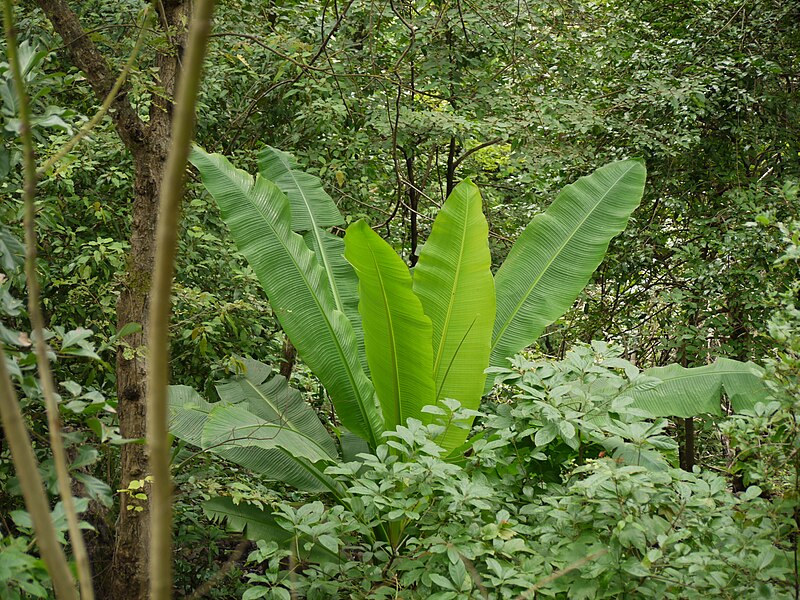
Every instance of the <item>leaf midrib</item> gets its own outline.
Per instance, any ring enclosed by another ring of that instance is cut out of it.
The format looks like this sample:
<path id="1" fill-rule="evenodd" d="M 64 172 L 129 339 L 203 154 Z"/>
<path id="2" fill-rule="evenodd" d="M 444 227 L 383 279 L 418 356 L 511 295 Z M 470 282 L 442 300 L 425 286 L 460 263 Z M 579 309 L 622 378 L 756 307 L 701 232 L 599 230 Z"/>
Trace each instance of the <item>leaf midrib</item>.
<path id="1" fill-rule="evenodd" d="M 443 354 L 448 331 L 451 324 L 453 311 L 455 304 L 455 297 L 464 261 L 464 250 L 466 243 L 466 231 L 470 213 L 469 208 L 469 203 L 465 210 L 465 216 L 462 223 L 457 265 L 454 271 L 453 283 L 449 295 L 449 300 L 446 312 L 446 317 L 443 323 L 442 332 L 433 367 L 434 380 L 438 380 L 439 367 Z M 446 377 L 449 372 L 449 366 L 436 392 L 435 399 L 438 401 L 441 391 L 444 386 Z M 454 354 L 451 364 L 456 359 Z"/>
<path id="2" fill-rule="evenodd" d="M 367 239 L 367 245 L 376 275 L 378 279 L 379 287 L 383 301 L 383 306 L 388 327 L 388 334 L 391 357 L 392 376 L 394 387 L 393 401 L 397 417 L 395 426 L 402 424 L 402 403 L 400 387 L 400 377 L 397 359 L 399 353 L 396 346 L 396 337 L 394 333 L 393 321 L 386 291 L 386 287 L 374 249 Z"/>
<path id="3" fill-rule="evenodd" d="M 251 194 L 255 191 L 257 180 L 249 176 L 247 178 L 250 184 L 250 189 L 242 188 L 238 179 L 229 175 L 212 161 L 208 160 L 207 162 L 230 181 L 234 183 L 239 189 L 246 201 L 252 205 L 273 233 L 273 237 L 277 240 L 291 260 L 314 301 L 326 324 L 337 351 L 345 367 L 345 371 L 352 388 L 357 397 L 356 403 L 373 445 L 377 445 L 377 432 L 373 430 L 373 425 L 365 411 L 361 394 L 350 365 L 346 357 L 328 317 L 327 312 L 322 307 L 304 272 L 300 267 L 292 253 L 277 232 L 276 226 L 268 219 L 262 208 L 251 198 Z M 302 238 L 289 228 L 289 236 L 296 235 L 302 243 Z M 233 171 L 233 166 L 228 163 L 229 168 Z"/>
<path id="4" fill-rule="evenodd" d="M 589 217 L 595 212 L 602 202 L 628 173 L 636 166 L 632 165 L 619 176 L 616 180 L 600 198 L 569 235 L 564 242 L 552 256 L 540 273 L 534 280 L 526 293 L 521 298 L 497 335 L 490 350 L 490 356 L 524 303 L 536 287 L 566 246 L 582 227 Z M 541 214 L 545 216 L 546 212 Z"/>
<path id="5" fill-rule="evenodd" d="M 323 265 L 324 270 L 328 276 L 328 279 L 336 307 L 339 311 L 344 312 L 344 304 L 340 296 L 328 255 L 324 247 L 321 232 L 321 228 L 317 226 L 317 222 L 312 210 L 307 196 L 301 185 L 300 185 L 290 164 L 279 155 L 277 155 L 279 161 L 286 169 L 284 174 L 290 177 L 295 189 L 299 192 L 311 222 L 312 230 Z"/>
<path id="6" fill-rule="evenodd" d="M 719 371 L 715 370 L 706 372 L 682 373 L 663 379 L 657 375 L 653 374 L 651 376 L 660 379 L 662 383 L 667 383 L 671 381 L 684 380 L 700 377 L 707 378 L 711 376 L 742 375 L 750 375 L 757 376 L 760 374 L 756 371 L 751 369 L 747 372 L 740 370 L 727 370 Z M 657 388 L 661 386 L 656 386 L 653 390 L 659 389 Z M 706 365 L 710 367 L 714 365 Z"/>

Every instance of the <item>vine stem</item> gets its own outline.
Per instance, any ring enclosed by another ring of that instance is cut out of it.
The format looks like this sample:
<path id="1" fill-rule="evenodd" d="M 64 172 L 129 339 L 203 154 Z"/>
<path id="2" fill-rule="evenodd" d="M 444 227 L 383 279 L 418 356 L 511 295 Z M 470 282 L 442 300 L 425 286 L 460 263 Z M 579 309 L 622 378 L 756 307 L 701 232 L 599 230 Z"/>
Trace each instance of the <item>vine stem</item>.
<path id="1" fill-rule="evenodd" d="M 130 56 L 98 111 L 84 126 L 35 172 L 39 179 L 60 160 L 66 156 L 78 143 L 84 139 L 106 114 L 112 105 L 129 74 L 141 49 L 146 36 L 150 5 L 147 5 L 144 10 L 143 20 L 139 35 Z"/>
<path id="2" fill-rule="evenodd" d="M 17 97 L 20 126 L 20 137 L 23 148 L 23 160 L 24 180 L 23 189 L 25 248 L 25 271 L 28 290 L 28 311 L 31 324 L 38 371 L 46 408 L 50 442 L 57 478 L 57 485 L 67 521 L 69 535 L 77 567 L 81 593 L 83 600 L 94 600 L 89 559 L 80 529 L 72 493 L 66 453 L 61 436 L 59 410 L 53 378 L 49 363 L 44 335 L 44 320 L 40 305 L 40 289 L 36 267 L 37 249 L 35 197 L 38 178 L 36 170 L 35 155 L 32 136 L 30 105 L 19 61 L 17 37 L 13 20 L 13 0 L 4 0 L 3 8 L 8 57 Z M 63 597 L 74 597 L 61 583 Z"/>
<path id="3" fill-rule="evenodd" d="M 38 545 L 43 559 L 53 583 L 57 597 L 66 600 L 77 600 L 78 596 L 65 554 L 58 540 L 51 517 L 46 494 L 32 446 L 6 365 L 6 357 L 2 344 L 0 344 L 0 417 L 10 449 L 26 507 L 31 517 Z"/>
<path id="4" fill-rule="evenodd" d="M 169 600 L 172 596 L 172 564 L 171 505 L 172 491 L 167 416 L 169 369 L 169 324 L 171 313 L 170 299 L 177 248 L 178 230 L 186 167 L 194 129 L 196 100 L 199 89 L 203 63 L 211 27 L 214 0 L 197 0 L 191 21 L 184 60 L 175 100 L 175 116 L 172 127 L 171 144 L 165 168 L 161 193 L 156 238 L 156 249 L 150 305 L 150 322 L 148 337 L 149 368 L 148 372 L 147 433 L 150 467 L 153 479 L 151 514 L 150 571 L 150 600 Z"/>

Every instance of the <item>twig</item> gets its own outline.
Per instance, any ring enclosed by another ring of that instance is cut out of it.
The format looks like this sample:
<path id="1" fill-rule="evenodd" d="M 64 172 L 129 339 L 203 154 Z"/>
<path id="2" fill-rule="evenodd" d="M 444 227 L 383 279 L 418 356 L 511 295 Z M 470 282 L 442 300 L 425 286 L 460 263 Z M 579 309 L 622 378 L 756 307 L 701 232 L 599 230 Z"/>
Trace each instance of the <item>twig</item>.
<path id="1" fill-rule="evenodd" d="M 38 369 L 46 408 L 50 442 L 57 479 L 57 485 L 67 521 L 69 536 L 75 557 L 82 596 L 86 600 L 93 600 L 92 578 L 88 555 L 79 526 L 73 498 L 66 454 L 60 432 L 59 411 L 44 335 L 44 320 L 40 304 L 40 289 L 36 267 L 37 253 L 37 240 L 35 226 L 35 200 L 37 177 L 31 126 L 31 117 L 29 101 L 19 61 L 17 40 L 13 20 L 13 9 L 12 0 L 4 0 L 4 18 L 8 57 L 19 104 L 20 136 L 23 149 L 23 161 L 24 177 L 23 192 L 25 243 L 25 269 L 28 291 L 28 310 L 31 323 Z"/>
<path id="2" fill-rule="evenodd" d="M 187 596 L 184 600 L 197 600 L 206 596 L 214 586 L 227 572 L 231 570 L 236 563 L 242 556 L 247 548 L 249 547 L 250 541 L 244 538 L 237 546 L 234 551 L 218 571 L 214 573 L 212 577 L 196 589 L 191 595 Z"/>
<path id="3" fill-rule="evenodd" d="M 100 108 L 91 120 L 84 124 L 77 134 L 65 144 L 37 170 L 37 178 L 43 177 L 46 172 L 69 153 L 79 142 L 83 140 L 105 115 L 112 105 L 132 68 L 144 42 L 147 22 L 150 7 L 148 4 L 145 8 L 141 29 L 135 45 L 130 56 Z"/>
<path id="4" fill-rule="evenodd" d="M 305 63 L 297 75 L 287 80 L 274 83 L 250 103 L 246 111 L 241 115 L 232 123 L 232 127 L 236 127 L 233 134 L 226 145 L 223 153 L 227 153 L 237 140 L 243 129 L 245 123 L 248 123 L 249 118 L 258 105 L 261 100 L 273 90 L 282 85 L 292 85 L 299 81 L 305 71 L 312 69 L 313 65 L 322 54 L 330 41 L 340 26 L 345 16 L 355 0 L 350 0 L 347 5 L 343 8 L 338 18 L 322 41 L 320 46 L 316 52 L 307 63 Z M 274 51 L 271 47 L 267 48 Z"/>
<path id="5" fill-rule="evenodd" d="M 0 418 L 7 439 L 27 510 L 31 517 L 39 549 L 53 583 L 57 597 L 64 600 L 79 600 L 75 584 L 62 548 L 57 538 L 51 517 L 46 494 L 38 468 L 30 438 L 27 432 L 12 383 L 6 365 L 6 355 L 0 343 Z M 11 0 L 6 0 L 7 5 Z"/>
<path id="6" fill-rule="evenodd" d="M 172 487 L 169 464 L 170 460 L 167 418 L 167 390 L 169 375 L 169 323 L 171 312 L 170 299 L 177 245 L 177 237 L 186 168 L 195 121 L 195 109 L 214 6 L 214 0 L 197 0 L 191 21 L 184 64 L 177 91 L 170 150 L 168 155 L 161 192 L 150 308 L 150 325 L 148 335 L 150 367 L 148 371 L 147 438 L 150 455 L 150 469 L 154 479 L 151 518 L 150 599 L 155 600 L 169 600 L 172 595 L 172 559 L 171 505 Z"/>
<path id="7" fill-rule="evenodd" d="M 454 162 L 453 167 L 453 171 L 455 174 L 455 171 L 465 159 L 474 153 L 489 146 L 497 144 L 503 141 L 503 138 L 496 138 L 489 141 L 480 144 L 468 150 L 463 154 Z"/>
<path id="8" fill-rule="evenodd" d="M 373 73 L 343 72 L 337 72 L 330 59 L 328 58 L 328 67 L 316 67 L 310 62 L 303 62 L 275 48 L 256 35 L 229 31 L 213 33 L 211 38 L 235 37 L 249 40 L 268 51 L 298 67 L 303 71 L 317 72 L 337 78 L 357 79 L 355 78 L 370 79 L 380 82 L 389 82 L 393 84 L 397 83 L 396 79 L 380 74 Z M 445 100 L 445 96 L 422 90 L 414 90 L 419 94 L 432 99 Z M 403 85 L 404 89 L 410 90 L 410 87 Z M 293 78 L 290 82 L 294 83 L 297 78 Z M 327 48 L 323 53 L 327 55 Z"/>
<path id="9" fill-rule="evenodd" d="M 587 556 L 563 568 L 556 571 L 547 577 L 541 579 L 532 587 L 518 596 L 515 600 L 528 600 L 536 590 L 540 589 L 549 583 L 567 574 L 572 571 L 580 568 L 586 564 L 608 553 L 608 549 L 602 549 Z"/>

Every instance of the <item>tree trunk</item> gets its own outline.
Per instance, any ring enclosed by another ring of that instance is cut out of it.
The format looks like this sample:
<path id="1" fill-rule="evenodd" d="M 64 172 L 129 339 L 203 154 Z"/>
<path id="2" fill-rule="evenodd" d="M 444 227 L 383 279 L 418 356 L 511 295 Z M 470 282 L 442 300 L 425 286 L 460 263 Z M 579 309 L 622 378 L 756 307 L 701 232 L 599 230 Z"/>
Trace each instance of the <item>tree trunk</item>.
<path id="1" fill-rule="evenodd" d="M 141 331 L 126 338 L 127 348 L 119 348 L 116 365 L 119 425 L 122 438 L 143 439 L 146 434 L 146 391 L 147 369 L 145 339 L 149 318 L 149 290 L 154 261 L 157 211 L 163 170 L 169 146 L 172 117 L 172 102 L 188 20 L 189 1 L 160 1 L 158 20 L 169 41 L 170 51 L 161 51 L 157 56 L 160 92 L 154 94 L 148 122 L 143 123 L 127 100 L 127 86 L 123 87 L 114 103 L 111 115 L 119 135 L 132 156 L 135 169 L 130 246 L 127 268 L 117 304 L 117 324 L 119 328 L 129 323 L 141 323 Z M 127 505 L 135 504 L 123 494 L 117 524 L 110 578 L 97 582 L 101 597 L 128 600 L 146 599 L 148 593 L 149 509 L 146 502 L 137 504 L 143 510 L 127 510 Z M 106 60 L 84 31 L 77 16 L 64 0 L 37 0 L 63 42 L 70 61 L 85 74 L 98 99 L 102 101 L 113 85 L 116 75 L 110 69 Z M 132 480 L 142 480 L 147 476 L 148 464 L 145 445 L 140 442 L 122 445 L 121 457 L 120 488 L 125 489 Z M 172 557 L 159 557 L 168 561 Z"/>
<path id="2" fill-rule="evenodd" d="M 416 188 L 416 183 L 414 175 L 414 157 L 415 153 L 412 149 L 410 153 L 406 155 L 406 165 L 408 181 L 408 189 L 410 220 L 410 258 L 409 260 L 411 268 L 416 265 L 418 258 L 418 247 L 419 239 L 418 220 L 419 200 L 420 194 Z"/>
<path id="3" fill-rule="evenodd" d="M 457 142 L 455 137 L 451 136 L 448 151 L 446 177 L 446 191 L 445 198 L 449 197 L 455 186 L 456 160 L 456 154 Z"/>
<path id="4" fill-rule="evenodd" d="M 289 339 L 288 337 L 284 340 L 283 351 L 283 355 L 279 371 L 279 374 L 288 380 L 291 378 L 292 371 L 296 360 L 296 349 Z"/>
<path id="5" fill-rule="evenodd" d="M 122 437 L 132 439 L 143 439 L 146 435 L 146 392 L 147 370 L 145 341 L 148 324 L 149 291 L 155 248 L 155 217 L 157 213 L 160 175 L 164 157 L 159 152 L 147 157 L 134 154 L 135 176 L 134 188 L 133 223 L 131 231 L 131 250 L 126 274 L 117 304 L 117 326 L 121 327 L 128 323 L 140 323 L 143 330 L 125 339 L 133 349 L 127 356 L 122 348 L 118 349 L 116 367 L 119 424 Z M 117 520 L 110 593 L 110 597 L 128 600 L 145 598 L 148 590 L 149 512 L 148 502 L 132 502 L 124 493 L 120 500 L 120 508 Z M 132 480 L 142 480 L 147 476 L 148 460 L 144 443 L 129 443 L 121 447 L 120 465 L 121 473 L 120 489 L 126 489 Z M 126 510 L 129 504 L 138 506 L 144 510 Z"/>
<path id="6" fill-rule="evenodd" d="M 692 472 L 695 462 L 695 436 L 694 419 L 690 417 L 679 421 L 683 426 L 683 435 L 679 449 L 680 468 L 688 472 Z"/>

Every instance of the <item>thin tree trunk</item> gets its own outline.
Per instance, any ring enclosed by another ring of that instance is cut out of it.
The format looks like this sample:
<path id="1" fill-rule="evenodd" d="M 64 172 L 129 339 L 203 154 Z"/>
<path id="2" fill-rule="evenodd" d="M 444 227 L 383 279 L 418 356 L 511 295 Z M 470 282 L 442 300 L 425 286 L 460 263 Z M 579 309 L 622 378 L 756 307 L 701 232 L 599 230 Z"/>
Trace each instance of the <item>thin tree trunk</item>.
<path id="1" fill-rule="evenodd" d="M 283 355 L 279 371 L 280 375 L 289 380 L 296 360 L 296 349 L 289 339 L 288 337 L 284 340 L 283 351 Z"/>
<path id="2" fill-rule="evenodd" d="M 408 181 L 408 189 L 410 220 L 410 266 L 412 267 L 417 263 L 418 257 L 419 231 L 418 225 L 419 193 L 416 187 L 414 168 L 414 158 L 415 154 L 413 150 L 406 157 L 406 166 Z"/>
<path id="3" fill-rule="evenodd" d="M 695 427 L 693 417 L 678 420 L 683 427 L 683 435 L 679 447 L 679 460 L 681 469 L 688 472 L 692 472 L 695 461 Z M 680 350 L 680 363 L 684 368 L 688 367 L 689 362 L 687 354 L 686 343 L 687 342 L 683 341 Z M 697 312 L 693 321 L 696 326 L 698 318 Z"/>
<path id="4" fill-rule="evenodd" d="M 683 434 L 682 443 L 680 447 L 680 468 L 691 473 L 695 462 L 695 435 L 694 420 L 692 417 L 681 419 L 683 426 Z"/>
<path id="5" fill-rule="evenodd" d="M 173 590 L 172 545 L 172 480 L 170 466 L 170 446 L 168 424 L 169 350 L 169 330 L 171 315 L 171 295 L 178 244 L 180 218 L 187 164 L 194 132 L 196 99 L 199 91 L 203 64 L 209 36 L 215 0 L 197 0 L 188 35 L 185 65 L 176 89 L 171 142 L 162 180 L 156 240 L 156 249 L 149 313 L 148 349 L 151 362 L 148 370 L 147 437 L 150 471 L 153 477 L 151 498 L 149 588 L 151 600 L 171 600 Z"/>
<path id="6" fill-rule="evenodd" d="M 451 136 L 448 149 L 446 177 L 446 191 L 445 198 L 449 197 L 455 186 L 456 162 L 456 156 L 457 142 L 455 137 Z"/>
<path id="7" fill-rule="evenodd" d="M 745 319 L 744 311 L 734 295 L 730 295 L 727 302 L 731 331 L 729 342 L 730 347 L 734 349 L 734 353 L 732 357 L 739 361 L 744 362 L 748 361 L 747 347 L 743 341 L 748 335 Z M 739 452 L 736 448 L 732 448 L 727 437 L 723 435 L 723 452 L 728 468 L 732 470 L 733 465 Z M 742 471 L 731 473 L 732 492 L 739 493 L 746 491 Z M 725 406 L 727 415 L 731 413 L 730 399 L 727 397 Z"/>

